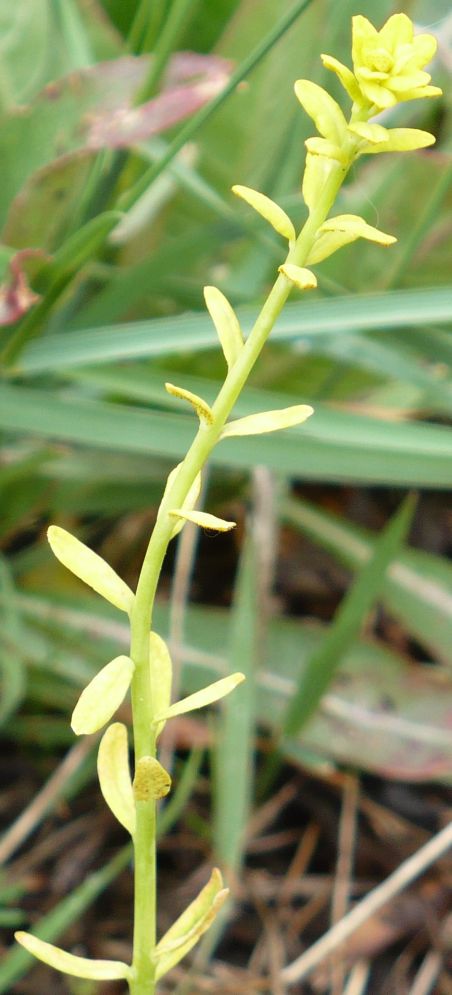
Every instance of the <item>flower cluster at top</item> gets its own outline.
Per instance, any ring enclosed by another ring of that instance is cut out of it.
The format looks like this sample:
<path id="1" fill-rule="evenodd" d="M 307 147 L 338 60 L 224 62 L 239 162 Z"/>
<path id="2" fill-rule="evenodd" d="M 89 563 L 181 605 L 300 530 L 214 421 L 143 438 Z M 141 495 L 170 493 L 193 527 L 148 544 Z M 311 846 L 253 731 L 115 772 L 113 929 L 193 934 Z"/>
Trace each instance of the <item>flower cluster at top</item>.
<path id="1" fill-rule="evenodd" d="M 323 209 L 328 184 L 335 194 L 355 160 L 363 154 L 412 151 L 432 145 L 436 139 L 431 133 L 419 129 L 398 127 L 388 128 L 373 118 L 400 102 L 442 94 L 440 88 L 431 84 L 431 78 L 424 68 L 436 52 L 436 38 L 428 33 L 415 35 L 413 23 L 407 15 L 400 13 L 391 16 L 379 31 L 365 17 L 360 14 L 352 18 L 352 70 L 331 55 L 321 55 L 324 66 L 336 74 L 352 102 L 351 112 L 348 120 L 338 103 L 324 88 L 309 80 L 302 79 L 295 82 L 295 93 L 304 110 L 315 123 L 318 134 L 306 140 L 307 154 L 302 186 L 303 196 L 310 214 Z M 318 263 L 346 244 L 358 238 L 365 238 L 388 246 L 396 239 L 368 225 L 362 218 L 352 215 L 343 215 L 322 221 L 305 262 Z M 292 222 L 278 205 L 262 194 L 238 185 L 232 189 L 264 217 L 294 248 L 296 236 Z M 293 266 L 291 256 L 280 270 L 300 289 L 309 289 L 317 284 L 311 271 Z"/>
<path id="2" fill-rule="evenodd" d="M 360 154 L 388 151 L 406 151 L 426 147 L 434 143 L 434 136 L 428 132 L 410 128 L 386 128 L 370 119 L 401 101 L 441 95 L 440 88 L 429 84 L 432 77 L 423 69 L 436 52 L 436 39 L 430 34 L 414 35 L 413 23 L 404 13 L 392 15 L 379 32 L 363 15 L 354 16 L 352 23 L 352 55 L 354 72 L 330 55 L 321 55 L 324 66 L 336 74 L 353 103 L 349 123 L 336 102 L 320 86 L 301 79 L 295 86 L 297 96 L 306 111 L 313 119 L 321 136 L 306 141 L 308 152 L 334 159 L 347 165 Z"/>

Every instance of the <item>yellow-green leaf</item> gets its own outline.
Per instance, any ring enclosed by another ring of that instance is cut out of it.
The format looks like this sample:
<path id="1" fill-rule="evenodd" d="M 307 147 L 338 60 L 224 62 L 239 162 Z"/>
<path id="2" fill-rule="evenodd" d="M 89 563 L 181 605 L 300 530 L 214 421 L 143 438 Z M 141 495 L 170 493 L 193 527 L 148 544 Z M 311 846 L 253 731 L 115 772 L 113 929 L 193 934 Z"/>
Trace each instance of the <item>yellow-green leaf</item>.
<path id="1" fill-rule="evenodd" d="M 190 391 L 167 382 L 165 388 L 169 394 L 186 401 L 191 404 L 199 418 L 200 422 L 206 425 L 211 425 L 213 421 L 213 415 L 210 406 L 202 398 Z"/>
<path id="2" fill-rule="evenodd" d="M 294 286 L 303 291 L 305 290 L 314 289 L 317 287 L 317 280 L 314 274 L 307 268 L 297 266 L 289 263 L 285 263 L 279 267 L 279 271 L 284 275 L 292 282 Z"/>
<path id="3" fill-rule="evenodd" d="M 134 597 L 133 593 L 128 586 L 102 558 L 79 540 L 64 529 L 58 526 L 53 525 L 48 528 L 48 540 L 54 554 L 61 563 L 74 574 L 107 600 L 121 610 L 130 613 L 133 603 Z"/>
<path id="4" fill-rule="evenodd" d="M 169 515 L 183 520 L 181 522 L 189 521 L 205 529 L 217 532 L 225 532 L 237 527 L 235 522 L 222 519 L 209 513 L 198 511 L 187 511 L 184 509 L 173 509 L 169 511 Z"/>
<path id="5" fill-rule="evenodd" d="M 129 765 L 128 738 L 127 728 L 124 724 L 116 722 L 110 725 L 104 734 L 99 746 L 97 765 L 99 781 L 102 794 L 108 806 L 117 819 L 132 836 L 135 832 L 136 816 Z"/>
<path id="6" fill-rule="evenodd" d="M 143 756 L 138 760 L 133 783 L 133 794 L 136 802 L 145 802 L 154 801 L 166 796 L 169 792 L 171 788 L 171 778 L 169 774 L 156 758 L 151 756 Z"/>
<path id="7" fill-rule="evenodd" d="M 201 488 L 201 473 L 198 473 L 188 493 L 183 506 L 184 510 L 188 512 L 194 508 L 199 496 Z M 175 481 L 183 463 L 179 463 L 173 468 L 168 477 L 162 501 L 163 503 Z M 180 532 L 184 524 L 184 520 L 179 520 L 174 526 L 171 536 L 172 539 Z"/>
<path id="8" fill-rule="evenodd" d="M 317 238 L 309 255 L 308 260 L 311 265 L 323 260 L 342 247 L 353 242 L 359 238 L 363 238 L 387 247 L 397 241 L 395 237 L 367 224 L 361 217 L 353 215 L 342 215 L 327 220 L 320 228 Z"/>
<path id="9" fill-rule="evenodd" d="M 94 733 L 103 727 L 109 720 L 123 701 L 131 682 L 134 670 L 134 663 L 129 657 L 121 655 L 111 661 L 95 676 L 82 693 L 72 714 L 71 724 L 73 731 L 77 735 Z"/>
<path id="10" fill-rule="evenodd" d="M 168 708 L 165 713 L 157 716 L 155 721 L 167 720 L 176 716 L 190 712 L 214 703 L 224 697 L 237 687 L 245 678 L 242 673 L 236 673 L 227 676 L 175 703 Z"/>
<path id="11" fill-rule="evenodd" d="M 163 639 L 155 632 L 150 632 L 150 664 L 151 686 L 153 709 L 154 714 L 162 714 L 168 709 L 171 699 L 172 671 L 172 663 L 169 651 L 167 646 Z M 160 735 L 165 723 L 163 722 L 158 725 L 157 735 Z"/>
<path id="12" fill-rule="evenodd" d="M 31 954 L 49 966 L 61 972 L 80 978 L 98 981 L 127 979 L 130 975 L 130 967 L 123 962 L 106 960 L 92 960 L 71 954 L 26 932 L 17 931 L 14 938 Z"/>
<path id="13" fill-rule="evenodd" d="M 243 334 L 237 317 L 231 305 L 223 293 L 217 287 L 205 286 L 204 291 L 205 303 L 216 329 L 228 367 L 231 368 L 235 363 L 243 347 Z"/>
<path id="14" fill-rule="evenodd" d="M 221 438 L 246 435 L 260 434 L 290 428 L 305 421 L 313 412 L 313 408 L 309 405 L 301 404 L 282 409 L 263 412 L 238 419 L 227 424 L 223 430 Z"/>
<path id="15" fill-rule="evenodd" d="M 297 80 L 294 87 L 296 96 L 306 112 L 312 119 L 321 135 L 336 145 L 347 144 L 347 123 L 339 104 L 319 85 L 309 80 Z"/>
<path id="16" fill-rule="evenodd" d="M 187 954 L 209 927 L 227 898 L 229 893 L 223 886 L 223 880 L 220 872 L 216 867 L 212 872 L 210 879 L 197 897 L 185 910 L 158 943 L 156 949 L 156 979 L 158 980 L 165 974 Z"/>
<path id="17" fill-rule="evenodd" d="M 265 219 L 274 229 L 278 233 L 291 242 L 296 239 L 296 233 L 293 223 L 284 210 L 269 197 L 251 188 L 240 185 L 233 185 L 232 192 L 243 200 Z"/>

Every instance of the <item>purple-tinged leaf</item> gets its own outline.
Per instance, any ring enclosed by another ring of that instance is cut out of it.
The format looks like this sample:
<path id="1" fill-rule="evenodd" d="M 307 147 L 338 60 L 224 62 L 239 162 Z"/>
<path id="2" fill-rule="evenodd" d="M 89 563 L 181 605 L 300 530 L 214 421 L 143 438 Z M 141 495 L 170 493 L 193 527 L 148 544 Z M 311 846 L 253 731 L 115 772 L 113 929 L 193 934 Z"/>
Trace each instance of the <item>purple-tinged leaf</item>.
<path id="1" fill-rule="evenodd" d="M 14 323 L 21 318 L 41 297 L 33 291 L 29 285 L 27 276 L 24 270 L 23 265 L 26 260 L 37 255 L 36 249 L 23 249 L 12 257 L 9 264 L 9 278 L 0 285 L 0 326 L 6 326 Z"/>

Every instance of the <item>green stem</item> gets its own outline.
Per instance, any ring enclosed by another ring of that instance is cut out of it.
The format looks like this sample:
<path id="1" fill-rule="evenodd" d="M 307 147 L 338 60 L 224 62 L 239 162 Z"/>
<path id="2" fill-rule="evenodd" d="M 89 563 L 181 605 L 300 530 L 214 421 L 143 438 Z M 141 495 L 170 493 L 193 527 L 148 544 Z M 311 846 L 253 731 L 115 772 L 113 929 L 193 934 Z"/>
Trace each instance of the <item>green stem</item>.
<path id="1" fill-rule="evenodd" d="M 131 657 L 136 665 L 132 686 L 132 701 L 135 745 L 135 763 L 144 755 L 155 755 L 156 746 L 152 723 L 153 713 L 149 658 L 149 637 L 154 599 L 161 569 L 175 523 L 168 513 L 171 508 L 182 507 L 190 487 L 207 460 L 262 349 L 290 293 L 293 284 L 281 273 L 277 278 L 246 342 L 236 362 L 231 368 L 213 406 L 213 423 L 207 427 L 201 425 L 172 486 L 164 497 L 142 566 L 131 616 Z M 135 838 L 135 917 L 132 995 L 155 995 L 154 969 L 156 888 L 155 857 L 155 805 L 137 804 L 137 828 Z M 296 242 L 290 250 L 286 261 L 302 266 L 308 257 L 319 227 L 327 217 L 348 169 L 338 163 L 326 183 L 318 204 L 310 214 Z"/>

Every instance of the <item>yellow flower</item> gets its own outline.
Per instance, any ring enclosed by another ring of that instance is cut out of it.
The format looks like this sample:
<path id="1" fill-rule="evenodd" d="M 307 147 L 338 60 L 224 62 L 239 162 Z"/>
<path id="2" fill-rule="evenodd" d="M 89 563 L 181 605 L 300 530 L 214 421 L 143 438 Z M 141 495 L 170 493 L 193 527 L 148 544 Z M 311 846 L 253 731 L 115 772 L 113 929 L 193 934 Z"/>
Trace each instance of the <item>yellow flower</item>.
<path id="1" fill-rule="evenodd" d="M 362 95 L 367 103 L 381 109 L 390 107 L 401 101 L 440 95 L 440 88 L 430 85 L 431 77 L 424 69 L 436 52 L 436 39 L 430 34 L 414 35 L 413 23 L 407 15 L 400 13 L 391 16 L 379 32 L 363 15 L 353 16 L 352 43 L 352 54 L 355 77 Z"/>

